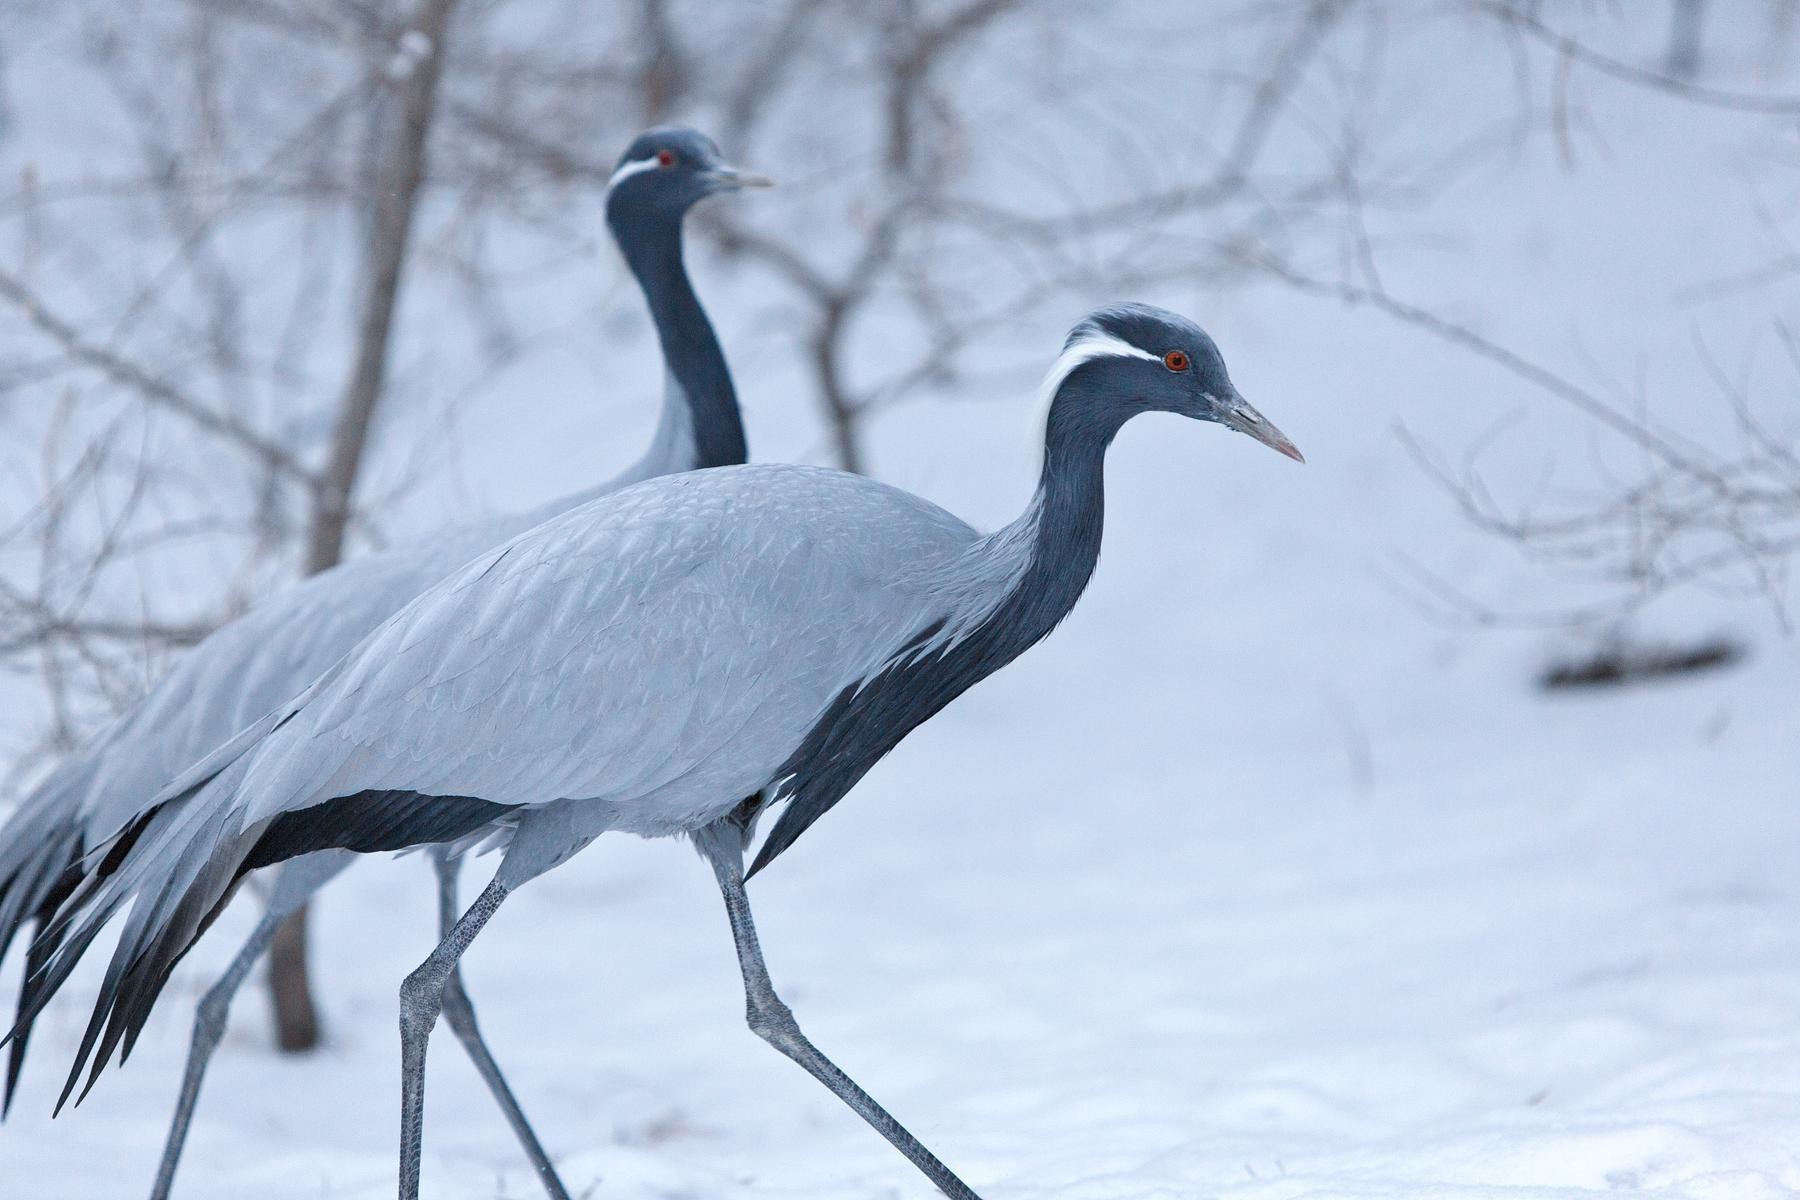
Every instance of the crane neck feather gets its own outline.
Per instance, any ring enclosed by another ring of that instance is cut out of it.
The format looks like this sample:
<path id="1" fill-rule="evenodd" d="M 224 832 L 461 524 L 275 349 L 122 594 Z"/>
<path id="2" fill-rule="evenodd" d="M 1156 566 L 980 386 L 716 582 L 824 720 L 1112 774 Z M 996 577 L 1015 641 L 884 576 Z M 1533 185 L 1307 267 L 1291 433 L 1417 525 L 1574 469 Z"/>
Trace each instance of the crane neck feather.
<path id="1" fill-rule="evenodd" d="M 1010 586 L 988 621 L 1009 626 L 1008 640 L 1022 641 L 1014 655 L 1045 636 L 1070 612 L 1091 579 L 1100 553 L 1104 521 L 1104 457 L 1125 415 L 1091 397 L 1087 378 L 1074 372 L 1086 362 L 1117 351 L 1076 343 L 1060 359 L 1050 378 L 1060 380 L 1050 403 L 1039 481 L 1030 503 L 1020 517 L 988 538 L 986 552 L 1009 566 Z"/>
<path id="2" fill-rule="evenodd" d="M 668 457 L 668 462 L 645 463 L 645 476 L 698 468 L 740 464 L 748 459 L 745 433 L 729 368 L 711 323 L 690 282 L 684 263 L 682 226 L 680 216 L 610 212 L 608 218 L 619 247 L 645 295 L 668 371 L 663 413 L 650 457 Z"/>
<path id="3" fill-rule="evenodd" d="M 944 599 L 944 620 L 930 635 L 905 648 L 893 661 L 916 660 L 944 652 L 969 639 L 979 637 L 989 644 L 983 658 L 994 671 L 1046 635 L 1070 612 L 1091 579 L 1098 560 L 1104 524 L 1104 456 L 1121 420 L 1087 419 L 1083 414 L 1105 411 L 1073 395 L 1064 404 L 1052 403 L 1037 487 L 1025 510 L 1013 522 L 975 541 L 960 557 L 943 566 L 934 590 Z M 1087 382 L 1079 377 L 1056 392 L 1087 390 Z M 1090 355 L 1076 360 L 1069 370 L 1098 355 Z"/>
<path id="4" fill-rule="evenodd" d="M 1079 361 L 1065 371 L 1052 402 L 1039 485 L 1024 513 L 1008 526 L 977 540 L 938 572 L 932 588 L 940 600 L 937 614 L 864 678 L 844 688 L 776 773 L 762 799 L 788 803 L 756 855 L 749 874 L 753 876 L 787 848 L 905 736 L 975 684 L 1005 666 L 1052 631 L 1071 610 L 1092 577 L 1100 549 L 1103 521 L 1103 459 L 1123 416 L 1098 393 L 1091 374 L 1078 373 Z M 741 824 L 746 832 L 753 823 L 754 810 Z"/>

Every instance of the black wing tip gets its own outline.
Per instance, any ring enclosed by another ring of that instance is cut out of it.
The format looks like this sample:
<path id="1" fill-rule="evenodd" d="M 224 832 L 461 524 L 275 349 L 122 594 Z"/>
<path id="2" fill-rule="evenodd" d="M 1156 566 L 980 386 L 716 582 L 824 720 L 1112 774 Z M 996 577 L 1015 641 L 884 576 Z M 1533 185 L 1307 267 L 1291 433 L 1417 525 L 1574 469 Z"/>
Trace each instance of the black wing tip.
<path id="1" fill-rule="evenodd" d="M 146 948 L 133 956 L 128 964 L 110 969 L 52 1114 L 57 1117 L 72 1099 L 77 1107 L 88 1097 L 117 1051 L 120 1065 L 127 1059 L 135 1040 L 172 974 L 173 967 L 187 947 L 178 923 L 171 922 Z"/>
<path id="2" fill-rule="evenodd" d="M 15 1100 L 21 1075 L 25 1047 L 29 1031 L 14 1030 L 6 1034 L 0 1042 L 8 1051 L 8 1070 L 3 1094 L 0 1098 L 0 1123 L 9 1116 Z"/>
<path id="3" fill-rule="evenodd" d="M 238 871 L 240 875 L 316 851 L 339 848 L 357 853 L 375 853 L 453 842 L 491 824 L 517 806 L 467 796 L 426 794 L 403 790 L 367 790 L 275 816 L 261 832 Z"/>
<path id="4" fill-rule="evenodd" d="M 44 990 L 44 978 L 58 949 L 66 939 L 61 935 L 66 927 L 52 925 L 57 908 L 73 889 L 73 880 L 66 874 L 59 879 L 58 887 L 43 899 L 35 915 L 12 1026 L 0 1040 L 0 1047 L 7 1049 L 7 1064 L 4 1091 L 0 1096 L 0 1122 L 9 1115 L 20 1083 L 28 1046 L 35 1023 L 49 997 Z"/>
<path id="5" fill-rule="evenodd" d="M 797 827 L 789 828 L 788 813 L 784 813 L 782 818 L 762 844 L 750 867 L 743 877 L 746 884 L 768 866 L 793 843 L 811 822 L 807 821 L 798 823 Z"/>
<path id="6" fill-rule="evenodd" d="M 205 930 L 230 893 L 229 884 L 249 871 L 323 848 L 371 852 L 452 840 L 489 823 L 511 807 L 470 797 L 435 797 L 406 792 L 367 792 L 336 800 L 338 821 L 323 824 L 276 818 L 232 863 L 228 885 L 222 891 L 202 872 L 161 928 L 110 968 L 52 1115 L 84 1102 L 113 1058 L 125 1062 L 182 955 Z M 92 888 L 37 914 L 39 922 L 14 1025 L 0 1041 L 10 1052 L 9 1072 L 0 1101 L 0 1118 L 11 1107 L 32 1025 L 107 922 L 74 924 L 97 894 Z M 148 823 L 148 814 L 115 841 L 84 881 L 99 881 L 118 870 Z"/>
<path id="7" fill-rule="evenodd" d="M 0 1122 L 4 1121 L 10 1114 L 22 1076 L 23 1064 L 35 1019 L 26 1015 L 24 1011 L 25 996 L 22 989 L 20 999 L 20 1010 L 16 1015 L 15 1024 L 0 1040 L 0 1046 L 7 1050 L 7 1066 L 3 1094 L 0 1094 Z"/>
<path id="8" fill-rule="evenodd" d="M 326 848 L 373 852 L 452 840 L 490 823 L 510 807 L 470 797 L 436 797 L 407 792 L 365 792 L 331 801 L 333 821 L 318 821 L 318 808 L 306 810 L 307 818 L 284 814 L 268 824 L 219 875 L 203 872 L 189 884 L 187 894 L 128 958 L 116 959 L 103 982 L 94 1010 L 54 1110 L 58 1113 L 71 1102 L 80 1106 L 114 1058 L 122 1064 L 129 1056 L 178 963 L 231 895 L 230 885 L 249 871 Z M 82 931 L 82 944 L 72 949 L 78 959 L 97 929 Z M 48 990 L 63 982 L 59 976 Z"/>

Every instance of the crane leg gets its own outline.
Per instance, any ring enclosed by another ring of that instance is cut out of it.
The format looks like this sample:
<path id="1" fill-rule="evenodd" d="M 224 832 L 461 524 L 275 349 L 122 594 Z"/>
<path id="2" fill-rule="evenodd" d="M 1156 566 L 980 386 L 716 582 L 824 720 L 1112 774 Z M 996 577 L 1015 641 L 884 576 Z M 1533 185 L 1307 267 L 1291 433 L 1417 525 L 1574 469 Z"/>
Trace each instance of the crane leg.
<path id="1" fill-rule="evenodd" d="M 742 871 L 742 839 L 736 825 L 726 829 L 716 825 L 703 831 L 694 840 L 710 863 L 723 895 L 745 984 L 748 1025 L 757 1034 L 814 1076 L 910 1160 L 938 1189 L 953 1200 L 979 1200 L 975 1193 L 803 1035 L 788 1006 L 776 994 L 765 966 L 744 887 Z"/>
<path id="2" fill-rule="evenodd" d="M 221 976 L 205 994 L 198 1006 L 182 1085 L 151 1195 L 152 1200 L 167 1200 L 192 1119 L 206 1067 L 224 1032 L 231 1001 L 252 967 L 267 949 L 284 915 L 266 909 L 253 932 Z"/>
<path id="3" fill-rule="evenodd" d="M 429 1034 L 443 1009 L 445 990 L 461 956 L 512 889 L 506 881 L 497 876 L 458 920 L 422 964 L 407 976 L 400 989 L 399 1019 L 402 1055 L 402 1092 L 399 1191 L 400 1200 L 419 1200 L 425 1063 Z"/>
<path id="4" fill-rule="evenodd" d="M 151 1200 L 167 1200 L 190 1127 L 207 1066 L 225 1031 L 230 1004 L 256 962 L 267 949 L 283 919 L 351 861 L 347 855 L 324 853 L 299 858 L 283 865 L 259 922 L 219 979 L 208 990 L 198 1006 L 182 1085 L 151 1195 Z"/>
<path id="5" fill-rule="evenodd" d="M 451 970 L 442 992 L 442 1013 L 496 1101 L 551 1200 L 570 1200 L 569 1194 L 479 1032 L 474 1011 L 457 966 Z M 432 851 L 438 886 L 440 937 L 449 938 L 459 913 L 456 883 L 461 859 L 449 856 L 442 845 Z"/>

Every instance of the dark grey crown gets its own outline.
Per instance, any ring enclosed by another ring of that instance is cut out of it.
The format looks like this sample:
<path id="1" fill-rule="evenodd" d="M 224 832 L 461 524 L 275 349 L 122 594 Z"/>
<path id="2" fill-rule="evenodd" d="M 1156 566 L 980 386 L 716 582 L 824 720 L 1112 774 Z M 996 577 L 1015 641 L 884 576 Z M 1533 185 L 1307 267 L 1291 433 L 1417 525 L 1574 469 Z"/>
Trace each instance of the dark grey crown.
<path id="1" fill-rule="evenodd" d="M 1097 309 L 1072 329 L 1064 347 L 1096 332 L 1116 338 L 1146 353 L 1160 357 L 1170 350 L 1179 350 L 1187 354 L 1200 374 L 1226 374 L 1223 359 L 1213 339 L 1193 321 L 1171 311 L 1136 302 L 1125 302 Z"/>

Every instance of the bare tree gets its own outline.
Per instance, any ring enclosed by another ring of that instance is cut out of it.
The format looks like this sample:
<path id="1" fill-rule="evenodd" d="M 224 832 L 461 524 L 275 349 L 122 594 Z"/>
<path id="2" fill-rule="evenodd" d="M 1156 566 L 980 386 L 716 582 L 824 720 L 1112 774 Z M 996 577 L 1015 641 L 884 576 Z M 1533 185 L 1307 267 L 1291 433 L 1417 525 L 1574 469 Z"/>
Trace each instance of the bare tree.
<path id="1" fill-rule="evenodd" d="M 957 394 L 993 373 L 999 334 L 1053 311 L 1144 286 L 1216 287 L 1269 275 L 1252 251 L 1331 243 L 1347 218 L 1346 191 L 1362 206 L 1416 205 L 1454 169 L 1419 170 L 1364 125 L 1386 20 L 1382 6 L 1343 0 L 1292 0 L 1194 15 L 1220 62 L 1204 79 L 1206 104 L 1152 115 L 1121 69 L 1065 33 L 1070 0 L 906 0 L 878 7 L 831 0 L 715 5 L 645 0 L 599 12 L 584 0 L 455 6 L 448 0 L 199 0 L 165 3 L 77 0 L 40 9 L 119 148 L 72 165 L 23 163 L 0 198 L 0 304 L 20 319 L 0 334 L 0 410 L 8 445 L 33 447 L 34 505 L 0 532 L 0 664 L 43 682 L 51 750 L 73 748 L 104 714 L 132 702 L 168 658 L 268 590 L 381 540 L 381 517 L 410 476 L 382 481 L 384 422 L 416 398 L 391 364 L 408 337 L 407 295 L 455 315 L 458 333 L 433 339 L 473 390 L 535 337 L 512 314 L 519 259 L 582 263 L 617 153 L 640 120 L 684 119 L 715 131 L 730 156 L 787 176 L 782 202 L 702 213 L 704 240 L 746 278 L 750 328 L 770 331 L 813 394 L 823 455 L 865 469 L 871 418 L 912 396 Z M 286 1045 L 310 1040 L 297 926 L 278 943 L 278 1027 Z M 1107 145 L 1114 166 L 1104 177 L 1077 176 L 1058 161 L 1063 143 Z M 1160 26 L 1117 39 L 1125 47 L 1171 33 Z M 1316 96 L 1339 109 L 1319 120 Z M 456 398 L 433 401 L 441 422 Z"/>
<path id="2" fill-rule="evenodd" d="M 1427 566 L 1408 564 L 1401 586 L 1432 615 L 1462 625 L 1532 625 L 1617 631 L 1639 609 L 1679 588 L 1695 586 L 1762 599 L 1784 629 L 1791 625 L 1789 575 L 1800 546 L 1800 452 L 1762 415 L 1749 383 L 1725 370 L 1710 346 L 1696 336 L 1693 354 L 1715 387 L 1716 403 L 1736 436 L 1732 447 L 1696 445 L 1664 426 L 1643 392 L 1584 383 L 1425 305 L 1396 296 L 1385 283 L 1353 188 L 1346 190 L 1350 250 L 1336 276 L 1307 270 L 1267 247 L 1252 251 L 1254 264 L 1290 286 L 1374 309 L 1494 366 L 1574 410 L 1594 431 L 1599 478 L 1581 493 L 1546 500 L 1537 486 L 1508 486 L 1483 467 L 1492 437 L 1455 459 L 1406 435 L 1407 448 L 1475 528 L 1513 545 L 1530 563 L 1585 588 L 1588 600 L 1531 611 L 1502 608 L 1464 591 Z M 1693 69 L 1641 67 L 1550 24 L 1538 5 L 1479 0 L 1472 9 L 1554 63 L 1551 122 L 1568 162 L 1569 73 L 1583 69 L 1670 101 L 1756 118 L 1791 118 L 1800 111 L 1800 96 L 1704 86 L 1692 82 Z M 1787 365 L 1787 395 L 1800 380 L 1800 346 L 1788 322 L 1777 316 L 1771 323 Z M 1759 286 L 1800 269 L 1800 259 L 1786 254 L 1767 271 L 1728 286 Z M 1677 33 L 1697 45 L 1701 5 L 1677 5 Z M 1785 5 L 1775 10 L 1773 35 L 1786 33 Z M 1709 653 L 1693 658 L 1705 666 L 1729 656 Z M 1649 656 L 1645 670 L 1661 670 L 1662 656 Z"/>
<path id="3" fill-rule="evenodd" d="M 1016 133 L 975 112 L 972 64 L 1010 44 L 1054 41 L 1059 5 L 1031 5 L 1019 0 L 969 0 L 940 6 L 907 0 L 870 15 L 808 0 L 792 0 L 737 78 L 710 100 L 724 111 L 734 144 L 785 160 L 772 129 L 778 119 L 792 116 L 791 96 L 809 96 L 806 66 L 794 60 L 813 39 L 828 39 L 841 56 L 848 45 L 866 69 L 838 101 L 861 109 L 858 126 L 875 132 L 874 149 L 838 181 L 850 243 L 831 240 L 824 254 L 811 226 L 785 227 L 752 216 L 708 215 L 721 247 L 783 281 L 798 306 L 797 351 L 806 367 L 836 462 L 862 471 L 866 421 L 880 410 L 922 390 L 954 387 L 965 350 L 1068 292 L 1229 274 L 1235 262 L 1224 249 L 1247 228 L 1300 224 L 1328 216 L 1308 198 L 1323 196 L 1338 165 L 1329 153 L 1318 154 L 1311 176 L 1256 178 L 1257 158 L 1286 115 L 1291 92 L 1350 6 L 1345 0 L 1312 0 L 1271 12 L 1260 70 L 1225 99 L 1237 112 L 1217 135 L 1221 148 L 1203 177 L 1136 189 L 1129 200 L 1024 210 L 969 191 L 970 168 L 987 145 L 1004 145 Z M 1170 241 L 1203 221 L 1209 232 L 1182 240 L 1186 255 L 1148 267 L 1131 259 L 1148 244 Z M 859 358 L 893 361 L 896 340 L 914 348 L 898 365 L 874 376 L 855 368 Z M 883 353 L 858 353 L 873 335 Z M 1099 127 L 1114 119 L 1081 114 Z M 1107 103 L 1088 92 L 1083 103 Z"/>
<path id="4" fill-rule="evenodd" d="M 399 93 L 400 127 L 380 156 L 373 197 L 375 208 L 367 251 L 365 297 L 353 365 L 335 416 L 327 460 L 316 489 L 303 569 L 311 575 L 339 563 L 352 510 L 352 498 L 364 459 L 369 431 L 384 390 L 394 318 L 410 248 L 436 106 L 437 86 L 454 0 L 423 0 L 417 15 L 400 36 L 383 73 Z M 303 905 L 283 922 L 270 945 L 270 984 L 279 1046 L 289 1052 L 309 1049 L 318 1043 L 319 1026 L 308 980 L 306 945 L 308 907 Z"/>
<path id="5" fill-rule="evenodd" d="M 285 539 L 282 494 L 296 491 L 308 507 L 300 566 L 304 574 L 326 569 L 342 557 L 372 425 L 382 401 L 394 321 L 420 200 L 443 46 L 454 0 L 427 0 L 400 29 L 372 20 L 355 28 L 360 63 L 348 82 L 268 157 L 226 184 L 219 160 L 242 130 L 226 127 L 226 44 L 234 34 L 225 24 L 281 19 L 280 9 L 196 4 L 177 43 L 193 65 L 193 123 L 180 132 L 124 68 L 108 75 L 109 84 L 140 104 L 142 146 L 150 169 L 132 190 L 163 215 L 173 244 L 170 262 L 117 314 L 111 335 L 88 329 L 62 313 L 20 274 L 0 269 L 0 298 L 27 321 L 67 371 L 78 372 L 99 389 L 93 403 L 122 415 L 86 427 L 85 449 L 14 536 L 30 531 L 41 549 L 34 589 L 3 583 L 9 614 L 0 651 L 39 655 L 57 701 L 57 741 L 67 745 L 80 718 L 70 698 L 70 656 L 107 677 L 105 643 L 130 651 L 147 642 L 175 648 L 192 642 L 243 602 L 229 598 L 212 613 L 181 620 L 93 614 L 110 570 L 157 545 L 227 531 L 230 519 L 135 526 L 163 485 L 150 477 L 147 455 L 121 455 L 117 445 L 133 402 L 233 453 L 251 474 L 261 498 L 247 516 L 254 557 L 268 555 Z M 223 250 L 231 221 L 246 218 L 259 196 L 293 187 L 333 190 L 368 231 L 361 269 L 361 310 L 342 393 L 334 404 L 308 402 L 311 410 L 332 415 L 322 463 L 314 467 L 304 446 L 255 422 L 241 398 L 254 390 L 245 311 L 253 302 L 247 276 Z M 219 384 L 216 399 L 121 348 L 132 328 L 163 306 L 204 314 L 199 337 Z M 319 1029 L 305 976 L 304 913 L 299 913 L 278 936 L 271 977 L 280 1045 L 294 1051 L 316 1044 Z M 84 492 L 111 490 L 121 458 L 133 476 L 122 503 L 98 541 L 83 539 L 70 528 L 70 502 Z M 333 174 L 328 156 L 345 119 L 358 104 L 378 114 L 366 133 L 367 186 Z M 29 209 L 48 202 L 27 194 L 18 201 Z"/>
<path id="6" fill-rule="evenodd" d="M 1703 342 L 1694 348 L 1717 388 L 1718 402 L 1736 429 L 1738 449 L 1725 453 L 1693 445 L 1659 427 L 1638 396 L 1602 395 L 1438 313 L 1394 297 L 1374 272 L 1370 258 L 1360 280 L 1329 281 L 1305 276 L 1287 265 L 1265 260 L 1263 266 L 1295 286 L 1378 310 L 1499 368 L 1570 406 L 1630 451 L 1622 471 L 1613 471 L 1586 496 L 1558 502 L 1548 510 L 1539 496 L 1510 500 L 1483 468 L 1484 439 L 1456 461 L 1402 432 L 1413 458 L 1450 497 L 1475 528 L 1506 541 L 1538 566 L 1587 585 L 1594 598 L 1578 604 L 1524 612 L 1500 608 L 1469 594 L 1427 567 L 1410 563 L 1404 585 L 1425 610 L 1448 622 L 1480 626 L 1520 625 L 1613 629 L 1639 609 L 1677 588 L 1699 585 L 1763 600 L 1784 629 L 1791 628 L 1789 585 L 1791 565 L 1800 551 L 1800 451 L 1759 416 L 1744 383 L 1733 380 Z M 1795 386 L 1800 386 L 1800 342 L 1785 324 L 1774 326 Z"/>
<path id="7" fill-rule="evenodd" d="M 1699 73 L 1702 57 L 1702 45 L 1705 10 L 1704 0 L 1671 0 L 1671 25 L 1664 69 L 1670 77 L 1680 80 L 1690 79 Z"/>

